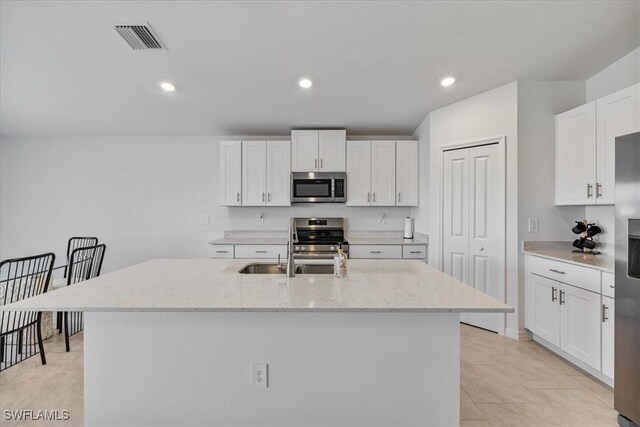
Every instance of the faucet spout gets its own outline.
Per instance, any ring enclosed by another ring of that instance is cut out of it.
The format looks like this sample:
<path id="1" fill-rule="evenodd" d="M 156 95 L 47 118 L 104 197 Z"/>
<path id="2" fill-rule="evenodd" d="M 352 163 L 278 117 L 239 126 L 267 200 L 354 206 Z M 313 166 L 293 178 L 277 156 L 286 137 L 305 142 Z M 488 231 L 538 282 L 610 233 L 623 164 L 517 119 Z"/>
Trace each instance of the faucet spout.
<path id="1" fill-rule="evenodd" d="M 293 254 L 293 245 L 295 238 L 295 218 L 291 217 L 289 224 L 289 239 L 287 249 L 287 267 L 286 269 L 287 277 L 295 277 L 295 262 Z"/>

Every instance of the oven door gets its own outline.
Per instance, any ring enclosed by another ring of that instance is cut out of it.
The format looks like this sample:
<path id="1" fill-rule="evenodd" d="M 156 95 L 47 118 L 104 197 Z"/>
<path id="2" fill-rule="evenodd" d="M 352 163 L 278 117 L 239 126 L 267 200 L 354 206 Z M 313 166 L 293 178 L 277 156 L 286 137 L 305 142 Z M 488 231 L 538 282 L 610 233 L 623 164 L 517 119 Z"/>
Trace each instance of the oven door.
<path id="1" fill-rule="evenodd" d="M 295 203 L 309 203 L 334 202 L 333 191 L 334 181 L 332 176 L 323 176 L 319 173 L 292 173 L 291 201 Z"/>

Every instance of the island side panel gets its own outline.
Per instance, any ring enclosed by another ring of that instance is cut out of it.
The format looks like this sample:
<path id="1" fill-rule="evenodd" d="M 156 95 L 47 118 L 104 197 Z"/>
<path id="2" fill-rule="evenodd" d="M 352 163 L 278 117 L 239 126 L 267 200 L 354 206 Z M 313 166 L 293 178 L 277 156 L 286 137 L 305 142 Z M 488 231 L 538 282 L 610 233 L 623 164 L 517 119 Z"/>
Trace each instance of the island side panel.
<path id="1" fill-rule="evenodd" d="M 107 312 L 85 314 L 85 423 L 89 426 L 153 425 L 158 426 L 191 425 L 237 425 L 358 426 L 391 425 L 397 426 L 422 425 L 454 426 L 459 424 L 460 353 L 459 315 L 454 313 L 339 312 Z M 250 375 L 252 363 L 268 363 L 269 384 L 267 389 L 251 387 Z"/>

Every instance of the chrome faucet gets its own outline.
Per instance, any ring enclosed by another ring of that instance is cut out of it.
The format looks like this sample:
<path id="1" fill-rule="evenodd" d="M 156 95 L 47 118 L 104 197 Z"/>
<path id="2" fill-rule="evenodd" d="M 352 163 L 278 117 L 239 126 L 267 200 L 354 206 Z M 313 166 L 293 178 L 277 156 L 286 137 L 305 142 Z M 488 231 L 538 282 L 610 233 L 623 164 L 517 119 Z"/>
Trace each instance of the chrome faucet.
<path id="1" fill-rule="evenodd" d="M 295 263 L 293 253 L 293 244 L 296 239 L 295 232 L 295 218 L 291 217 L 289 225 L 289 239 L 287 249 L 287 267 L 286 269 L 287 277 L 295 277 Z"/>

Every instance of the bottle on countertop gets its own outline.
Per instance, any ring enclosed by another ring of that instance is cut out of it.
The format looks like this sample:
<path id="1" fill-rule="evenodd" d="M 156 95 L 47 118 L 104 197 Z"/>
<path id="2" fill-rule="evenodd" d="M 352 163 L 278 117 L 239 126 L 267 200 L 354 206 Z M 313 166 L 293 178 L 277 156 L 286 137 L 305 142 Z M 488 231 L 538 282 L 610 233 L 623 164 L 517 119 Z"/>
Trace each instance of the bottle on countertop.
<path id="1" fill-rule="evenodd" d="M 338 249 L 338 253 L 334 259 L 334 273 L 335 277 L 344 278 L 347 274 L 347 257 L 343 250 L 342 243 L 340 243 Z"/>

